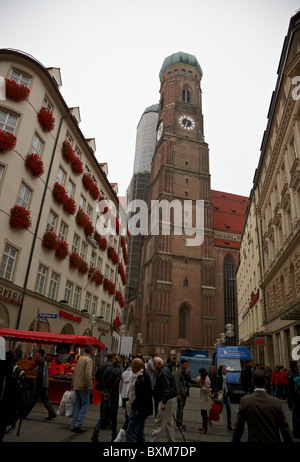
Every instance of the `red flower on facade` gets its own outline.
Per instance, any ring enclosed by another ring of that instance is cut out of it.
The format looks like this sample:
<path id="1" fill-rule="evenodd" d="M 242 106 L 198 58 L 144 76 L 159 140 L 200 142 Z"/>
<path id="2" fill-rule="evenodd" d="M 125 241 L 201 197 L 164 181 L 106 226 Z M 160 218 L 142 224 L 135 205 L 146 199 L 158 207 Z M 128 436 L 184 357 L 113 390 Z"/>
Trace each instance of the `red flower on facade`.
<path id="1" fill-rule="evenodd" d="M 124 236 L 122 236 L 121 240 L 121 244 L 123 255 L 124 261 L 127 266 L 128 263 L 128 257 L 126 245 L 126 241 Z"/>
<path id="2" fill-rule="evenodd" d="M 71 167 L 74 173 L 78 175 L 81 175 L 83 172 L 83 164 L 82 162 L 76 154 L 75 153 L 71 161 Z"/>
<path id="3" fill-rule="evenodd" d="M 70 144 L 66 139 L 63 143 L 62 148 L 62 154 L 65 159 L 67 162 L 71 162 L 74 156 L 74 152 Z"/>
<path id="4" fill-rule="evenodd" d="M 6 85 L 6 97 L 10 99 L 18 102 L 26 100 L 30 92 L 30 90 L 26 87 L 24 85 L 20 85 L 14 81 L 13 80 L 5 79 Z"/>
<path id="5" fill-rule="evenodd" d="M 54 185 L 52 193 L 54 198 L 59 204 L 63 204 L 64 205 L 68 197 L 66 192 L 64 188 L 60 183 L 56 182 Z"/>
<path id="6" fill-rule="evenodd" d="M 105 290 L 111 294 L 112 295 L 114 295 L 115 291 L 115 284 L 111 282 L 111 281 L 106 278 L 104 278 L 103 285 L 104 290 Z"/>
<path id="7" fill-rule="evenodd" d="M 21 206 L 15 205 L 10 211 L 10 227 L 13 228 L 19 229 L 23 229 L 27 230 L 31 225 L 30 211 Z"/>
<path id="8" fill-rule="evenodd" d="M 79 209 L 76 215 L 76 221 L 78 225 L 83 227 L 86 235 L 92 235 L 94 232 L 94 228 L 92 224 L 89 220 L 86 214 L 80 209 Z"/>
<path id="9" fill-rule="evenodd" d="M 68 244 L 64 241 L 61 240 L 57 242 L 57 246 L 55 254 L 57 258 L 61 259 L 59 260 L 64 260 L 68 255 L 69 253 L 68 248 Z"/>
<path id="10" fill-rule="evenodd" d="M 115 320 L 113 320 L 113 330 L 116 330 L 114 331 L 119 332 L 120 326 L 121 328 L 122 323 L 119 317 L 117 315 Z"/>
<path id="11" fill-rule="evenodd" d="M 121 307 L 122 308 L 123 308 L 125 304 L 124 301 L 123 297 L 120 291 L 117 290 L 116 293 L 116 301 L 118 301 Z"/>
<path id="12" fill-rule="evenodd" d="M 16 138 L 13 134 L 10 133 L 3 130 L 0 130 L 0 153 L 3 154 L 11 150 L 15 147 L 17 139 Z"/>
<path id="13" fill-rule="evenodd" d="M 94 236 L 94 238 L 98 244 L 101 250 L 106 250 L 107 246 L 107 242 L 106 238 L 101 236 L 97 231 L 95 231 Z"/>
<path id="14" fill-rule="evenodd" d="M 47 230 L 44 235 L 42 242 L 42 246 L 50 250 L 56 250 L 58 242 L 58 239 L 55 233 L 51 230 Z"/>
<path id="15" fill-rule="evenodd" d="M 31 171 L 33 177 L 37 177 L 41 176 L 44 172 L 44 165 L 39 155 L 32 153 L 33 154 L 28 154 L 25 160 L 25 167 Z"/>
<path id="16" fill-rule="evenodd" d="M 43 130 L 47 132 L 49 132 L 53 130 L 55 125 L 55 120 L 53 116 L 52 117 L 52 113 L 49 108 L 43 107 L 42 107 L 37 116 L 40 124 L 41 125 Z"/>
<path id="17" fill-rule="evenodd" d="M 98 188 L 92 177 L 89 173 L 85 173 L 82 177 L 82 181 L 85 188 L 85 189 L 89 191 L 92 196 L 95 200 L 98 200 L 100 193 Z"/>
<path id="18" fill-rule="evenodd" d="M 108 256 L 114 264 L 116 264 L 120 261 L 119 260 L 118 256 L 115 250 L 112 246 L 110 246 L 107 248 L 107 252 Z"/>
<path id="19" fill-rule="evenodd" d="M 88 272 L 89 268 L 87 263 L 79 256 L 77 252 L 73 252 L 70 256 L 69 259 L 70 263 L 70 267 L 77 268 L 78 270 L 81 274 L 85 274 Z"/>
<path id="20" fill-rule="evenodd" d="M 74 215 L 76 210 L 76 205 L 75 200 L 69 197 L 67 197 L 63 205 L 64 210 L 68 213 L 72 215 Z"/>
<path id="21" fill-rule="evenodd" d="M 89 272 L 89 276 L 93 282 L 94 281 L 97 285 L 101 285 L 103 283 L 104 277 L 100 270 L 96 269 L 92 267 L 90 267 Z"/>
<path id="22" fill-rule="evenodd" d="M 120 274 L 122 281 L 123 285 L 126 285 L 126 278 L 124 268 L 121 262 L 119 262 L 118 269 L 118 273 Z"/>
<path id="23" fill-rule="evenodd" d="M 77 252 L 73 252 L 70 256 L 69 258 L 70 262 L 70 266 L 74 268 L 78 268 L 81 260 L 81 258 L 78 254 Z"/>

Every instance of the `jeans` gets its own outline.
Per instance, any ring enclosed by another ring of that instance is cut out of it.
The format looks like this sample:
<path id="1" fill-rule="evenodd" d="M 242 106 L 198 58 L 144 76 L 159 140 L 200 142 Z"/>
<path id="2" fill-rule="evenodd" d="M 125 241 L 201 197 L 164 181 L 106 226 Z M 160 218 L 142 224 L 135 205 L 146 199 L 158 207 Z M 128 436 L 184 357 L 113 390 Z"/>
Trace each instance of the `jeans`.
<path id="1" fill-rule="evenodd" d="M 227 413 L 227 426 L 230 427 L 231 425 L 231 405 L 229 395 L 225 395 L 227 396 L 224 396 L 223 401 L 221 407 L 221 411 L 222 413 L 223 405 L 223 404 L 225 405 Z"/>
<path id="2" fill-rule="evenodd" d="M 71 425 L 71 429 L 77 428 L 82 426 L 83 422 L 85 419 L 87 413 L 90 400 L 90 395 L 89 390 L 75 390 L 75 398 L 73 412 L 73 416 Z"/>
<path id="3" fill-rule="evenodd" d="M 185 406 L 186 400 L 186 395 L 181 395 L 181 399 L 177 400 L 177 408 L 176 419 L 176 423 L 177 427 L 178 427 L 182 426 L 183 420 L 183 411 Z"/>
<path id="4" fill-rule="evenodd" d="M 94 429 L 94 435 L 99 433 L 100 428 L 104 426 L 105 423 L 111 419 L 110 410 L 110 403 L 109 399 L 104 399 L 104 395 L 102 393 L 101 395 L 100 413 L 100 417 Z"/>
<path id="5" fill-rule="evenodd" d="M 126 432 L 126 442 L 145 442 L 145 433 L 144 435 L 145 420 L 143 419 L 138 418 L 135 412 L 135 410 L 131 409 L 129 416 L 128 422 L 128 426 Z"/>

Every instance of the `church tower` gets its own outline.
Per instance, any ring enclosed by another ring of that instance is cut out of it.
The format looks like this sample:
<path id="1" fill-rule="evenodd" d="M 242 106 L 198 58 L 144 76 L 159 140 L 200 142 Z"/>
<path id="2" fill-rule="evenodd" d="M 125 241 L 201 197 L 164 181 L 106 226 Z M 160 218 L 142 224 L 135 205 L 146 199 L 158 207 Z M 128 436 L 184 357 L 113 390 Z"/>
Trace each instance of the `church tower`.
<path id="1" fill-rule="evenodd" d="M 155 150 L 152 160 L 148 203 L 150 227 L 153 201 L 182 204 L 182 227 L 196 218 L 189 216 L 191 210 L 185 208 L 185 203 L 193 204 L 192 215 L 194 215 L 196 201 L 203 201 L 204 207 L 204 238 L 201 245 L 187 245 L 187 235 L 177 233 L 173 224 L 175 212 L 171 209 L 171 222 L 169 232 L 165 232 L 166 224 L 161 214 L 158 234 L 151 229 L 145 238 L 141 254 L 140 286 L 136 309 L 136 332 L 142 333 L 143 343 L 141 349 L 144 354 L 179 352 L 181 348 L 191 347 L 206 350 L 212 348 L 218 333 L 216 329 L 214 239 L 212 223 L 211 191 L 209 165 L 209 149 L 204 137 L 201 82 L 202 70 L 196 58 L 189 54 L 180 52 L 167 57 L 164 61 L 159 75 L 161 84 L 157 131 Z"/>

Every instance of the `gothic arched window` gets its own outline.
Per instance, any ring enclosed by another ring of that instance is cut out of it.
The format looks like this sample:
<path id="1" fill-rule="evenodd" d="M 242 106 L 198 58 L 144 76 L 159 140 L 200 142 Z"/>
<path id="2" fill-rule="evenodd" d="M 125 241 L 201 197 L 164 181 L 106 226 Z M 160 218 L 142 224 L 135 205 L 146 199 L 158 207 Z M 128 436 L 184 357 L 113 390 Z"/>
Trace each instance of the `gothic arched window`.
<path id="1" fill-rule="evenodd" d="M 190 101 L 190 91 L 186 88 L 185 87 L 182 91 L 182 101 L 187 102 L 189 103 Z"/>
<path id="2" fill-rule="evenodd" d="M 237 308 L 236 285 L 236 281 L 235 270 L 233 258 L 229 255 L 224 258 L 223 268 L 224 288 L 224 324 L 233 324 L 236 330 L 238 326 L 237 321 Z M 227 339 L 228 345 L 235 345 L 237 332 L 235 330 L 235 336 Z"/>
<path id="3" fill-rule="evenodd" d="M 179 338 L 186 338 L 186 334 L 187 316 L 187 309 L 185 306 L 181 306 L 179 310 Z"/>

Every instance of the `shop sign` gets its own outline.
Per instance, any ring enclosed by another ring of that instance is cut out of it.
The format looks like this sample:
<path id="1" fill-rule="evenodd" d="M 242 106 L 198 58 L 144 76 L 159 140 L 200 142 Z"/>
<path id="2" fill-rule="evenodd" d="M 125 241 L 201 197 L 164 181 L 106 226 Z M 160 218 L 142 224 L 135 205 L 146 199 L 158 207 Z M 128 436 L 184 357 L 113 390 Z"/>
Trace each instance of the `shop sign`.
<path id="1" fill-rule="evenodd" d="M 252 308 L 252 307 L 257 301 L 259 297 L 259 289 L 258 289 L 256 294 L 255 295 L 253 291 L 251 294 L 251 298 L 249 303 L 249 307 Z"/>
<path id="2" fill-rule="evenodd" d="M 81 323 L 82 319 L 81 317 L 74 316 L 73 314 L 62 311 L 59 311 L 59 316 L 62 317 L 66 318 L 73 321 Z"/>
<path id="3" fill-rule="evenodd" d="M 19 293 L 5 288 L 1 286 L 0 287 L 0 299 L 8 302 L 20 305 L 22 304 L 22 294 Z"/>
<path id="4" fill-rule="evenodd" d="M 87 238 L 90 242 L 95 248 L 98 248 L 99 246 L 96 240 L 91 236 L 87 236 Z"/>
<path id="5" fill-rule="evenodd" d="M 101 330 L 107 332 L 110 330 L 110 326 L 106 324 L 102 323 L 99 323 L 98 326 L 98 330 L 101 331 Z"/>
<path id="6" fill-rule="evenodd" d="M 51 314 L 43 313 L 39 313 L 39 317 L 46 318 L 58 319 L 57 318 L 57 314 Z"/>

